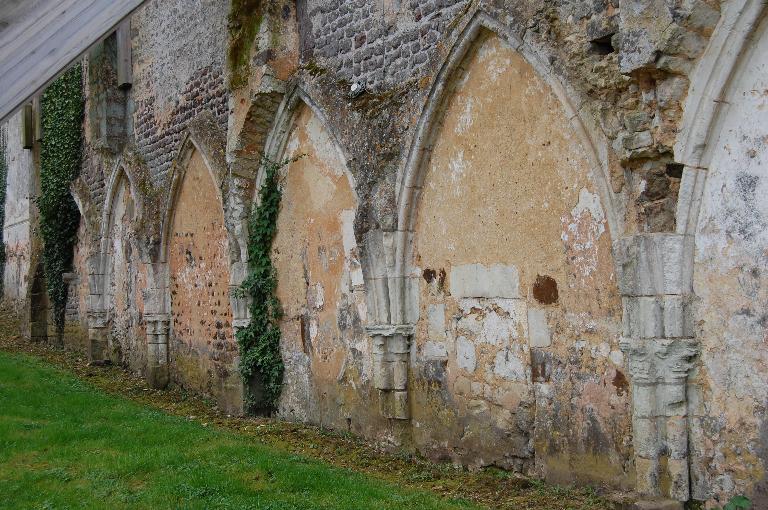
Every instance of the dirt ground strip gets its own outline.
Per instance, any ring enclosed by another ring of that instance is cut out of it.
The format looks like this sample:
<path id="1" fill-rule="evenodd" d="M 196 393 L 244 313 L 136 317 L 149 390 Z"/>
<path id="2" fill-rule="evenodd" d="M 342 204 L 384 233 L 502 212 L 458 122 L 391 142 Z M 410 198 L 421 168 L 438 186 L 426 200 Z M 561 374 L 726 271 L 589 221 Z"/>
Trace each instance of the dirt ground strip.
<path id="1" fill-rule="evenodd" d="M 0 310 L 0 351 L 21 352 L 39 357 L 54 365 L 71 372 L 109 394 L 119 395 L 145 405 L 210 426 L 237 432 L 265 445 L 323 461 L 335 466 L 345 468 L 411 488 L 425 489 L 449 498 L 461 498 L 492 508 L 523 510 L 600 510 L 630 508 L 629 495 L 604 492 L 597 488 L 572 488 L 560 487 L 493 468 L 470 471 L 447 464 L 436 464 L 413 454 L 382 445 L 367 444 L 355 436 L 316 427 L 264 418 L 228 416 L 218 411 L 212 403 L 176 387 L 165 390 L 154 390 L 147 387 L 143 379 L 119 367 L 90 366 L 82 354 L 23 341 L 18 334 L 18 325 L 7 310 Z"/>

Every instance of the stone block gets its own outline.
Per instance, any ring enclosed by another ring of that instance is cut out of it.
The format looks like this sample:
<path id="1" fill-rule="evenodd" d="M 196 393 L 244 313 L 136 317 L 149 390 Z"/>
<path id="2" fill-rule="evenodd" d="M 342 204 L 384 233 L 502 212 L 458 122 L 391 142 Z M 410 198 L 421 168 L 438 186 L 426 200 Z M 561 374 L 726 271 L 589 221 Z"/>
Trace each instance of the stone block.
<path id="1" fill-rule="evenodd" d="M 622 35 L 622 41 L 619 53 L 619 64 L 621 72 L 627 74 L 640 69 L 651 67 L 655 60 L 664 31 L 672 22 L 672 15 L 664 0 L 623 0 L 621 4 L 619 23 L 619 29 Z"/>
<path id="2" fill-rule="evenodd" d="M 481 264 L 469 264 L 451 267 L 450 275 L 450 293 L 456 298 L 470 297 L 483 298 L 519 298 L 519 276 L 517 268 L 512 266 L 497 264 L 487 267 Z"/>
<path id="3" fill-rule="evenodd" d="M 665 233 L 653 233 L 649 234 L 639 234 L 621 239 L 614 244 L 614 254 L 618 267 L 618 280 L 621 293 L 625 296 L 653 296 L 663 294 L 686 294 L 690 292 L 690 282 L 686 277 L 683 265 L 684 247 L 684 236 L 679 234 Z"/>
<path id="4" fill-rule="evenodd" d="M 636 479 L 636 485 L 635 489 L 638 494 L 646 496 L 656 496 L 660 493 L 659 476 L 659 462 L 658 458 L 648 458 L 636 455 L 635 459 Z M 646 507 L 645 510 L 650 510 L 655 507 Z"/>
<path id="5" fill-rule="evenodd" d="M 684 460 L 688 458 L 688 426 L 686 417 L 674 417 L 665 419 L 666 433 L 667 453 L 670 460 L 675 459 L 680 460 Z"/>
<path id="6" fill-rule="evenodd" d="M 657 430 L 657 423 L 655 418 L 647 418 L 633 417 L 633 445 L 636 455 L 649 459 L 654 459 L 658 458 L 661 448 Z"/>
<path id="7" fill-rule="evenodd" d="M 686 296 L 673 295 L 663 297 L 663 308 L 664 336 L 668 338 L 689 338 L 694 336 L 694 323 L 692 310 L 690 308 L 690 298 Z"/>
<path id="8" fill-rule="evenodd" d="M 673 417 L 686 415 L 686 400 L 685 385 L 682 383 L 674 383 L 670 384 L 658 384 L 656 388 L 657 414 L 661 416 Z"/>
<path id="9" fill-rule="evenodd" d="M 628 112 L 624 117 L 624 125 L 629 132 L 641 132 L 650 128 L 650 115 L 643 111 Z"/>
<path id="10" fill-rule="evenodd" d="M 389 390 L 393 389 L 393 368 L 392 363 L 383 361 L 384 355 L 380 354 L 374 354 L 373 359 L 373 372 L 374 386 L 380 390 Z"/>
<path id="11" fill-rule="evenodd" d="M 408 381 L 408 366 L 406 360 L 392 362 L 392 389 L 397 390 L 406 390 Z"/>
<path id="12" fill-rule="evenodd" d="M 395 391 L 392 398 L 393 408 L 392 417 L 398 419 L 409 419 L 408 399 L 408 395 L 406 391 Z"/>
<path id="13" fill-rule="evenodd" d="M 663 336 L 664 328 L 661 300 L 655 297 L 626 297 L 622 299 L 624 304 L 623 323 L 623 332 L 624 336 L 634 338 L 657 338 Z"/>
<path id="14" fill-rule="evenodd" d="M 431 340 L 438 341 L 443 341 L 446 337 L 445 314 L 445 304 L 441 304 L 429 305 L 427 310 L 428 328 L 428 336 Z"/>
<path id="15" fill-rule="evenodd" d="M 527 377 L 526 365 L 514 349 L 507 347 L 499 351 L 496 355 L 494 361 L 494 374 L 508 381 L 525 381 Z"/>
<path id="16" fill-rule="evenodd" d="M 545 310 L 533 308 L 528 308 L 528 313 L 527 313 L 529 337 L 530 347 L 535 348 L 543 348 L 551 346 L 551 336 L 547 320 L 547 315 Z"/>
<path id="17" fill-rule="evenodd" d="M 646 385 L 648 384 L 639 385 L 635 384 L 633 387 L 633 407 L 634 415 L 640 418 L 652 418 L 657 416 L 655 398 L 655 385 Z"/>
<path id="18" fill-rule="evenodd" d="M 475 346 L 473 343 L 463 336 L 458 336 L 456 343 L 456 360 L 459 367 L 471 373 L 475 371 L 476 367 L 476 353 Z"/>
<path id="19" fill-rule="evenodd" d="M 442 360 L 447 359 L 448 355 L 447 349 L 445 343 L 439 342 L 427 341 L 424 346 L 422 350 L 423 356 L 426 360 Z"/>
<path id="20" fill-rule="evenodd" d="M 622 141 L 622 146 L 629 151 L 651 146 L 653 143 L 653 138 L 651 132 L 647 130 L 625 135 Z"/>
<path id="21" fill-rule="evenodd" d="M 667 461 L 667 474 L 670 486 L 669 491 L 669 496 L 678 500 L 678 507 L 665 507 L 668 508 L 682 508 L 680 501 L 687 501 L 689 498 L 689 471 L 687 458 L 681 459 L 668 458 Z"/>

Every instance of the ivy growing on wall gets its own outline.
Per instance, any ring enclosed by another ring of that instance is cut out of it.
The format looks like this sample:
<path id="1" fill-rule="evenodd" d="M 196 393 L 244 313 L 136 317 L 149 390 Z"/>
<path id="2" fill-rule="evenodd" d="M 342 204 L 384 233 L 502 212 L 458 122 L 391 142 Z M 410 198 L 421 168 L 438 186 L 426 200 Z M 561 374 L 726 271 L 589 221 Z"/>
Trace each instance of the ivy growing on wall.
<path id="1" fill-rule="evenodd" d="M 82 66 L 78 64 L 54 81 L 43 93 L 41 104 L 41 120 L 43 135 L 40 151 L 41 181 L 41 192 L 37 200 L 40 216 L 40 229 L 44 245 L 43 262 L 54 321 L 59 331 L 63 330 L 67 291 L 62 275 L 71 268 L 74 243 L 79 223 L 79 212 L 70 192 L 70 184 L 79 173 L 82 155 L 82 124 L 84 112 L 84 103 L 82 81 Z"/>
<path id="2" fill-rule="evenodd" d="M 237 339 L 241 355 L 240 372 L 247 385 L 257 377 L 260 381 L 264 395 L 247 394 L 247 403 L 249 408 L 274 409 L 281 392 L 284 369 L 283 361 L 280 352 L 280 335 L 279 321 L 283 312 L 276 294 L 277 284 L 277 277 L 271 258 L 272 245 L 277 231 L 277 221 L 282 195 L 279 179 L 279 170 L 299 158 L 290 159 L 277 163 L 264 158 L 263 165 L 265 169 L 264 181 L 259 192 L 260 201 L 258 207 L 252 212 L 249 222 L 248 261 L 249 272 L 246 279 L 241 286 L 241 292 L 251 298 L 250 310 L 251 320 L 248 326 L 237 332 Z"/>

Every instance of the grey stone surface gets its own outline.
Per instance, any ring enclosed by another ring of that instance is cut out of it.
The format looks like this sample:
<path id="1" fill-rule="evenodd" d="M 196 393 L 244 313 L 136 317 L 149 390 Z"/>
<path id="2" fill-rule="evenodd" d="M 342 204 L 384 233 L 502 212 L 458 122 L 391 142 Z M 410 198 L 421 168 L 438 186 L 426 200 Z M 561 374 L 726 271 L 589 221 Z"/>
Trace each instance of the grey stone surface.
<path id="1" fill-rule="evenodd" d="M 468 264 L 452 268 L 449 277 L 451 294 L 457 298 L 469 297 L 480 298 L 519 298 L 519 277 L 517 269 L 513 266 L 506 266 L 498 264 L 487 267 L 481 264 Z"/>

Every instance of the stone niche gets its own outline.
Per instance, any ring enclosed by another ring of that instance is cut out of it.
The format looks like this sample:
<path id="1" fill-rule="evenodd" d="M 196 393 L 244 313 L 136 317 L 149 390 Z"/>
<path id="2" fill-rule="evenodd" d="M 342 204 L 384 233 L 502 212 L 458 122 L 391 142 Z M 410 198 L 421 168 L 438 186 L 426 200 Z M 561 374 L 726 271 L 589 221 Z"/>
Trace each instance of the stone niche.
<path id="1" fill-rule="evenodd" d="M 168 261 L 171 314 L 169 355 L 172 379 L 189 389 L 216 397 L 221 409 L 230 412 L 240 412 L 242 408 L 242 386 L 237 368 L 237 346 L 233 332 L 229 290 L 229 250 L 220 193 L 200 152 L 195 150 L 190 159 L 177 194 L 168 243 Z"/>
<path id="2" fill-rule="evenodd" d="M 520 54 L 493 35 L 485 34 L 477 41 L 457 73 L 424 180 L 415 224 L 414 271 L 422 276 L 419 285 L 419 318 L 411 350 L 413 379 L 409 383 L 414 441 L 429 455 L 477 466 L 494 465 L 539 474 L 558 482 L 588 481 L 628 487 L 631 483 L 629 391 L 618 344 L 621 325 L 621 302 L 614 275 L 610 232 L 589 159 L 580 138 L 550 86 Z"/>
<path id="3" fill-rule="evenodd" d="M 141 324 L 143 312 L 143 303 L 140 298 L 142 289 L 146 287 L 146 277 L 139 261 L 133 225 L 136 215 L 136 208 L 131 191 L 129 181 L 125 174 L 121 174 L 117 182 L 111 203 L 105 253 L 107 259 L 104 295 L 109 328 L 108 339 L 108 355 L 113 362 L 125 365 L 136 371 L 142 371 L 146 364 L 146 333 Z"/>
<path id="4" fill-rule="evenodd" d="M 278 295 L 284 314 L 281 323 L 281 347 L 286 369 L 278 413 L 284 418 L 333 426 L 346 429 L 351 427 L 352 409 L 360 405 L 360 386 L 370 379 L 370 348 L 361 323 L 365 318 L 365 302 L 363 290 L 363 275 L 353 229 L 357 200 L 343 154 L 320 119 L 309 106 L 301 104 L 295 112 L 283 155 L 284 159 L 299 158 L 280 170 L 283 194 L 273 249 L 273 260 L 278 276 Z M 355 429 L 359 424 L 355 413 Z"/>

